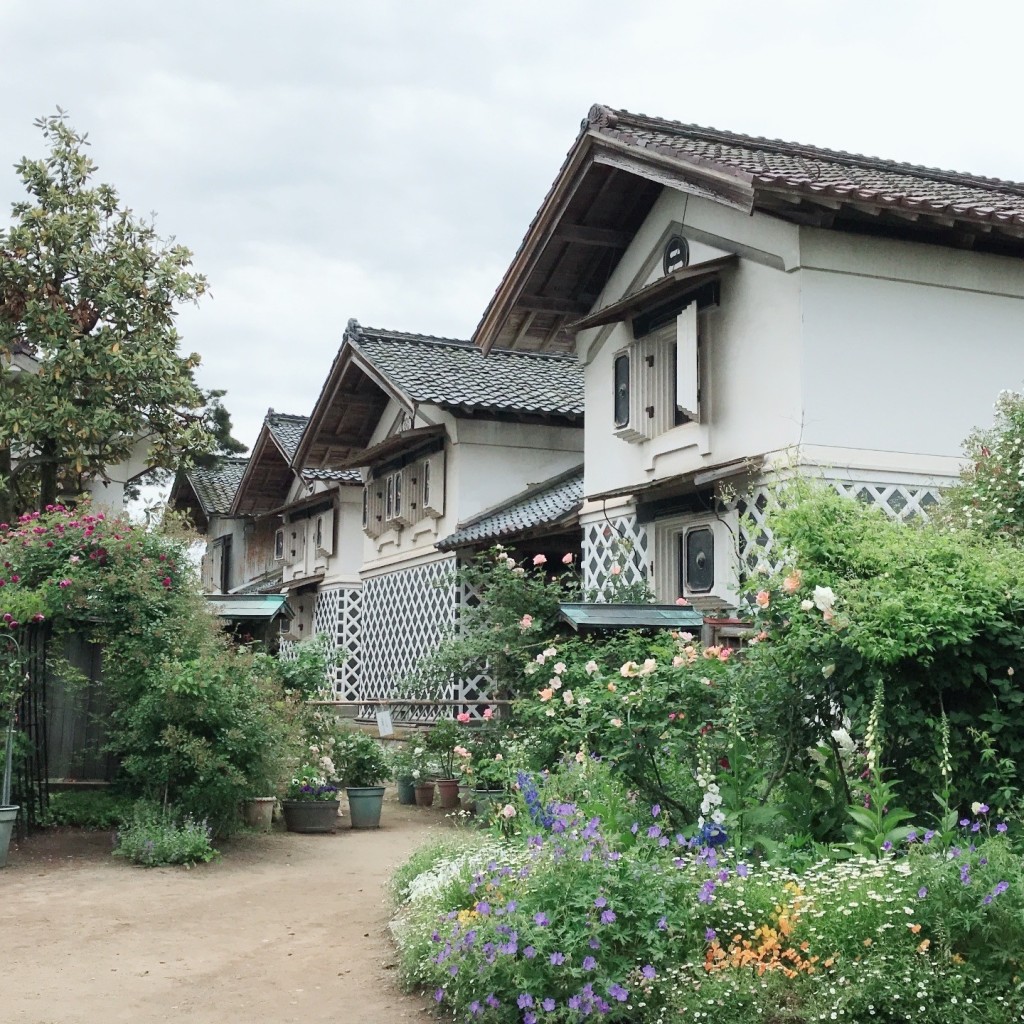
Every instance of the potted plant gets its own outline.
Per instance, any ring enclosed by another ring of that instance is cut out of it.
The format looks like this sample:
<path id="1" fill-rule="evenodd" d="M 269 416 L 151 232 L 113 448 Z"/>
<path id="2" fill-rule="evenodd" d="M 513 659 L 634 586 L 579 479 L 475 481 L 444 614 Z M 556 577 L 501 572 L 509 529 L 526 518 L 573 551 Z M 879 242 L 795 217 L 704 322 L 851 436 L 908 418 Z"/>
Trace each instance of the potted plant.
<path id="1" fill-rule="evenodd" d="M 335 754 L 337 769 L 345 784 L 350 810 L 352 829 L 379 827 L 385 788 L 382 783 L 391 777 L 390 765 L 381 746 L 369 735 L 360 731 L 351 731 L 336 743 Z"/>
<path id="2" fill-rule="evenodd" d="M 460 729 L 454 719 L 441 719 L 429 730 L 425 743 L 426 749 L 432 753 L 437 763 L 439 771 L 437 786 L 442 808 L 452 809 L 458 806 L 458 798 L 459 780 L 455 773 L 455 755 L 454 750 L 460 740 Z"/>
<path id="3" fill-rule="evenodd" d="M 19 645 L 12 636 L 5 636 L 0 641 L 0 729 L 4 738 L 3 760 L 0 764 L 2 779 L 0 786 L 0 867 L 5 867 L 11 838 L 20 807 L 11 803 L 11 788 L 13 768 L 15 708 L 25 680 L 21 662 Z"/>
<path id="4" fill-rule="evenodd" d="M 405 805 L 413 805 L 415 801 L 415 790 L 416 778 L 413 773 L 416 766 L 412 747 L 406 742 L 393 747 L 388 753 L 391 774 L 396 782 L 399 803 Z"/>
<path id="5" fill-rule="evenodd" d="M 282 806 L 288 831 L 303 833 L 326 833 L 335 831 L 340 808 L 339 789 L 317 768 L 307 765 L 300 769 L 292 779 Z"/>
<path id="6" fill-rule="evenodd" d="M 425 745 L 417 744 L 411 748 L 410 756 L 411 764 L 411 772 L 414 790 L 414 801 L 417 806 L 428 807 L 432 806 L 435 794 L 434 765 L 431 755 Z"/>
<path id="7" fill-rule="evenodd" d="M 500 736 L 494 723 L 489 721 L 477 727 L 466 730 L 463 743 L 454 749 L 458 771 L 464 785 L 470 787 L 476 815 L 486 817 L 492 804 L 504 798 L 507 791 L 509 770 Z"/>

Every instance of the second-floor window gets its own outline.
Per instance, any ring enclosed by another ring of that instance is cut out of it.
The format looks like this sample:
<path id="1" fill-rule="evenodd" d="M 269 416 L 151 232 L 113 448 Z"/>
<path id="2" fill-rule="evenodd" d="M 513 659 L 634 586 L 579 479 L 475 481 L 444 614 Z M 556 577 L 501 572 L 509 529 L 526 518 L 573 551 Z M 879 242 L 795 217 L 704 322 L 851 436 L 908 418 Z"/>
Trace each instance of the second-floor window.
<path id="1" fill-rule="evenodd" d="M 613 361 L 613 416 L 615 435 L 632 443 L 648 440 L 684 423 L 700 420 L 701 389 L 700 326 L 697 304 L 694 300 L 670 322 L 635 340 L 630 346 L 614 354 Z"/>

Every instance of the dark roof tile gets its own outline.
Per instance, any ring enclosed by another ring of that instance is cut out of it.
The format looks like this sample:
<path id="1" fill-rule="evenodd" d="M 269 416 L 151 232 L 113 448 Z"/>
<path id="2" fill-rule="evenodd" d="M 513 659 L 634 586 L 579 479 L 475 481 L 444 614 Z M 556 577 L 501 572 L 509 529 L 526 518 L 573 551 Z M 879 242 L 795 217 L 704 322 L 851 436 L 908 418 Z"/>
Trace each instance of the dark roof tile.
<path id="1" fill-rule="evenodd" d="M 186 472 L 186 476 L 194 491 L 206 515 L 224 515 L 228 513 L 249 460 L 243 457 L 223 459 L 213 468 L 195 466 Z"/>
<path id="2" fill-rule="evenodd" d="M 583 467 L 581 466 L 526 489 L 502 504 L 470 520 L 457 531 L 437 543 L 439 550 L 452 550 L 460 547 L 498 541 L 547 526 L 564 525 L 573 520 L 583 501 Z"/>
<path id="3" fill-rule="evenodd" d="M 494 350 L 485 358 L 472 342 L 363 327 L 351 320 L 346 335 L 356 350 L 415 402 L 434 404 L 453 409 L 545 415 L 580 418 L 584 410 L 583 368 L 574 357 Z"/>

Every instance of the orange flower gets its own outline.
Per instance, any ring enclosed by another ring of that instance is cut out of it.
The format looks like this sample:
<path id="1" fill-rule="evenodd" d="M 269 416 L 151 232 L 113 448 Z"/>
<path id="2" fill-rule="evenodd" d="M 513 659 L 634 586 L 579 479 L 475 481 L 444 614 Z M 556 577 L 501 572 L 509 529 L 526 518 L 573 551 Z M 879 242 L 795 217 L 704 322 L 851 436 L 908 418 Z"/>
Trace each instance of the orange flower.
<path id="1" fill-rule="evenodd" d="M 549 687 L 539 691 L 539 696 L 541 700 L 545 702 L 551 700 L 553 696 L 554 691 Z"/>

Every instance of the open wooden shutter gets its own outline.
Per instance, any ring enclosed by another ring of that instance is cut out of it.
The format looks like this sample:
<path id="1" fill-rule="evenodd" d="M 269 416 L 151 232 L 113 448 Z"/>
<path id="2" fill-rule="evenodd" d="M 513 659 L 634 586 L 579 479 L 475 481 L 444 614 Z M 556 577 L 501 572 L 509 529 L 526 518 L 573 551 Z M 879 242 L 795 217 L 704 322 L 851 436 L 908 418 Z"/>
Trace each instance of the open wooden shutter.
<path id="1" fill-rule="evenodd" d="M 698 324 L 697 320 L 698 306 L 694 300 L 677 316 L 676 399 L 677 407 L 693 421 L 699 421 Z"/>

